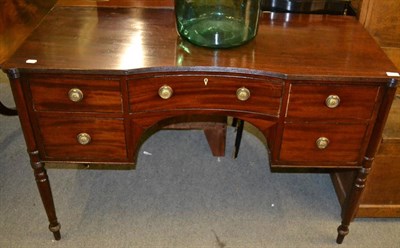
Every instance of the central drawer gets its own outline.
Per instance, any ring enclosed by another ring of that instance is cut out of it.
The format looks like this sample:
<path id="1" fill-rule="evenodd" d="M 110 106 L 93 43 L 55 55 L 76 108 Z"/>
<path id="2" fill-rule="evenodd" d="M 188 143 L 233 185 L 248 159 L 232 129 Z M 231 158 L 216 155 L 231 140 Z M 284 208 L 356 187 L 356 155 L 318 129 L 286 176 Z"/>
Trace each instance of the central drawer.
<path id="1" fill-rule="evenodd" d="M 129 100 L 131 112 L 148 112 L 152 111 L 183 110 L 187 109 L 196 110 L 225 110 L 258 113 L 273 116 L 278 116 L 280 111 L 283 86 L 283 81 L 274 79 L 272 80 L 246 77 L 232 77 L 211 75 L 199 76 L 187 76 L 189 75 L 177 76 L 170 76 L 150 77 L 131 79 L 129 81 Z"/>

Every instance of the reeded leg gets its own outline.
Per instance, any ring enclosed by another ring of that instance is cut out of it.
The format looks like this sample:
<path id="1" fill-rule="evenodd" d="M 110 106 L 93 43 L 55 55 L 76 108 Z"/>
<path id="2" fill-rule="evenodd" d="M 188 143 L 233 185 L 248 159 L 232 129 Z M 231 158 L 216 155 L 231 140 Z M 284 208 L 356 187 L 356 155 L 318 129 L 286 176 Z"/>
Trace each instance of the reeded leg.
<path id="1" fill-rule="evenodd" d="M 61 239 L 60 229 L 61 227 L 57 220 L 54 203 L 53 199 L 50 185 L 47 173 L 42 162 L 32 162 L 32 168 L 34 169 L 34 173 L 38 189 L 49 221 L 49 229 L 53 234 L 56 241 Z"/>
<path id="2" fill-rule="evenodd" d="M 344 238 L 349 232 L 349 226 L 358 208 L 358 204 L 361 197 L 362 192 L 365 187 L 366 179 L 370 170 L 369 169 L 373 159 L 365 158 L 364 163 L 368 168 L 364 168 L 360 169 L 354 182 L 352 190 L 347 200 L 346 207 L 342 214 L 342 221 L 341 225 L 337 228 L 338 234 L 336 241 L 339 245 L 343 242 Z"/>

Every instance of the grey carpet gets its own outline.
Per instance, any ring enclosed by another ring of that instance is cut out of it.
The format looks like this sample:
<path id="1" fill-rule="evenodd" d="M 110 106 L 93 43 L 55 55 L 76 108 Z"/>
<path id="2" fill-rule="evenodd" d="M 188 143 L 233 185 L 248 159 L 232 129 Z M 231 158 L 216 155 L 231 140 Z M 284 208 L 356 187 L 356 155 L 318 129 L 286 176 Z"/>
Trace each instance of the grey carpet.
<path id="1" fill-rule="evenodd" d="M 267 154 L 263 143 L 249 131 L 245 131 L 239 156 L 236 160 L 231 159 L 234 135 L 233 129 L 228 130 L 227 156 L 222 158 L 212 157 L 202 131 L 161 131 L 149 138 L 141 148 L 136 170 L 84 170 L 48 169 L 62 234 L 62 241 L 54 241 L 47 228 L 48 224 L 30 167 L 23 138 L 17 117 L 0 117 L 0 247 L 186 247 L 252 247 L 400 247 L 400 219 L 356 219 L 350 227 L 350 232 L 341 246 L 335 243 L 336 229 L 340 222 L 340 208 L 329 175 L 312 173 L 270 173 Z M 7 83 L 0 83 L 0 99 L 5 103 L 13 105 Z"/>

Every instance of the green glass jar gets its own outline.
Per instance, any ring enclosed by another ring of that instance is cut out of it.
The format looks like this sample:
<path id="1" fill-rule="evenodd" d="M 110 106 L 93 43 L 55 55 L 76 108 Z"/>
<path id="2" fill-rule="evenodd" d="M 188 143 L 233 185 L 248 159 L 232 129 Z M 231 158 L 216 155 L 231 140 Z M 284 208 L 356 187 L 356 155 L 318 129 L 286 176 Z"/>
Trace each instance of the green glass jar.
<path id="1" fill-rule="evenodd" d="M 256 36 L 258 27 L 258 22 L 260 10 L 260 0 L 175 0 L 175 11 L 178 31 L 180 36 L 188 40 L 192 43 L 201 46 L 216 48 L 226 48 L 238 46 L 250 40 Z"/>

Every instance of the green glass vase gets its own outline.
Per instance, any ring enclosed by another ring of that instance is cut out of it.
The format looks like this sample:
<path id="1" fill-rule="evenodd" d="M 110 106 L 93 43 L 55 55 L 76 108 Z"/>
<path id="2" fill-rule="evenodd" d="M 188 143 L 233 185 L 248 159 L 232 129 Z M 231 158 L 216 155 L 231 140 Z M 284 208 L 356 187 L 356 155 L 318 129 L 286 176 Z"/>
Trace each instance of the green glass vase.
<path id="1" fill-rule="evenodd" d="M 175 0 L 175 12 L 178 32 L 182 38 L 186 39 L 192 43 L 201 46 L 215 48 L 227 48 L 242 45 L 256 36 L 258 28 L 258 22 L 260 10 L 260 0 Z"/>

